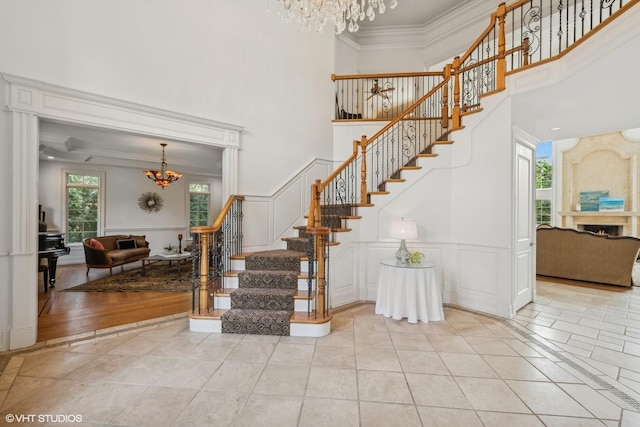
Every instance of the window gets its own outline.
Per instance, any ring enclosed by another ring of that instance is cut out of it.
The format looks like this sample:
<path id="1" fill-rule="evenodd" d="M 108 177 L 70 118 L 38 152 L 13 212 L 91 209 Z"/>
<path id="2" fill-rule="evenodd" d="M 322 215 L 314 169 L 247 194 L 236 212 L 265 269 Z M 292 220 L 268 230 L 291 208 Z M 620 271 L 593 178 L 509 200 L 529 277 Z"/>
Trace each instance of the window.
<path id="1" fill-rule="evenodd" d="M 83 239 L 98 236 L 100 229 L 99 225 L 101 192 L 101 184 L 103 180 L 100 174 L 85 174 L 66 172 L 66 207 L 67 243 L 81 243 Z"/>
<path id="2" fill-rule="evenodd" d="M 553 219 L 552 216 L 552 179 L 553 175 L 552 160 L 552 142 L 548 141 L 537 145 L 536 150 L 536 224 L 551 224 Z"/>
<path id="3" fill-rule="evenodd" d="M 211 199 L 210 191 L 211 185 L 204 183 L 189 183 L 189 229 L 194 226 L 211 225 L 209 211 L 210 213 L 210 197 Z"/>

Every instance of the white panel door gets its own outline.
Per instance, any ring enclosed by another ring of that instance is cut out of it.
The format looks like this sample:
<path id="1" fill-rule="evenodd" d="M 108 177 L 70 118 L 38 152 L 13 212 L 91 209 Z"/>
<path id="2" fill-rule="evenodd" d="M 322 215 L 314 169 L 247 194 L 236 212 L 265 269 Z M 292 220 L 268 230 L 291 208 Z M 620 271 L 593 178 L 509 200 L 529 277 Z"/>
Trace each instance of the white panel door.
<path id="1" fill-rule="evenodd" d="M 515 253 L 514 296 L 514 312 L 533 300 L 535 288 L 535 261 L 534 240 L 535 220 L 534 215 L 535 197 L 535 150 L 533 146 L 516 140 L 515 179 L 515 245 L 516 249 Z"/>

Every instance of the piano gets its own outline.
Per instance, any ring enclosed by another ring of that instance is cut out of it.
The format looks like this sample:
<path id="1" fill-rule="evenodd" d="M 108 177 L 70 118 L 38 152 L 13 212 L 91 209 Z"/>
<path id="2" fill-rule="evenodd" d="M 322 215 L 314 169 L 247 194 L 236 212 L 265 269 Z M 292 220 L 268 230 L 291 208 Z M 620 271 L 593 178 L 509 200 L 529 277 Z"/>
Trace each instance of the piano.
<path id="1" fill-rule="evenodd" d="M 55 277 L 57 265 L 57 260 L 59 256 L 70 254 L 70 248 L 64 245 L 64 233 L 55 233 L 39 232 L 38 259 L 38 264 L 43 257 L 47 259 L 49 274 L 49 287 L 54 289 L 56 279 Z M 45 284 L 45 292 L 47 292 L 47 288 Z"/>

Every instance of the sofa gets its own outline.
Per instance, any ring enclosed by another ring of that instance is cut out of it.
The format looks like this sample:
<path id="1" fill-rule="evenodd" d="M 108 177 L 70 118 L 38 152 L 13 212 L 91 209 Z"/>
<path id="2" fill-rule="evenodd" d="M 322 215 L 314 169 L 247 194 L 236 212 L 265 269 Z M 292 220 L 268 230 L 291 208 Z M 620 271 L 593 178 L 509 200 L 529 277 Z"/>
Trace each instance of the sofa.
<path id="1" fill-rule="evenodd" d="M 111 276 L 113 267 L 117 266 L 121 266 L 121 270 L 125 264 L 138 261 L 149 256 L 150 253 L 149 244 L 146 240 L 146 236 L 126 235 L 114 235 L 83 239 L 83 244 L 88 275 L 91 268 L 109 268 Z"/>
<path id="2" fill-rule="evenodd" d="M 538 275 L 628 287 L 632 286 L 632 273 L 640 251 L 640 239 L 635 237 L 627 236 L 614 237 L 585 231 L 541 225 L 536 230 L 536 271 Z"/>

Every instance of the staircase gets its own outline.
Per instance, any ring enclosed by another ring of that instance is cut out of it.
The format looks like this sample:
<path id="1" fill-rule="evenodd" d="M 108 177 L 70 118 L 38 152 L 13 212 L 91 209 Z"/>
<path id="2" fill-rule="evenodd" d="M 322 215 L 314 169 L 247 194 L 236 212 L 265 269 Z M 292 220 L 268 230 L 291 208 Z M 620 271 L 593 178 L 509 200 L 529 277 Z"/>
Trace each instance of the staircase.
<path id="1" fill-rule="evenodd" d="M 296 227 L 299 236 L 282 239 L 286 242 L 287 248 L 249 253 L 243 253 L 232 257 L 232 269 L 225 273 L 225 287 L 215 292 L 213 305 L 216 309 L 210 314 L 199 316 L 191 315 L 191 330 L 210 332 L 263 335 L 321 337 L 330 333 L 331 316 L 317 317 L 311 309 L 315 292 L 308 293 L 308 261 L 306 253 L 307 242 L 306 227 Z"/>

